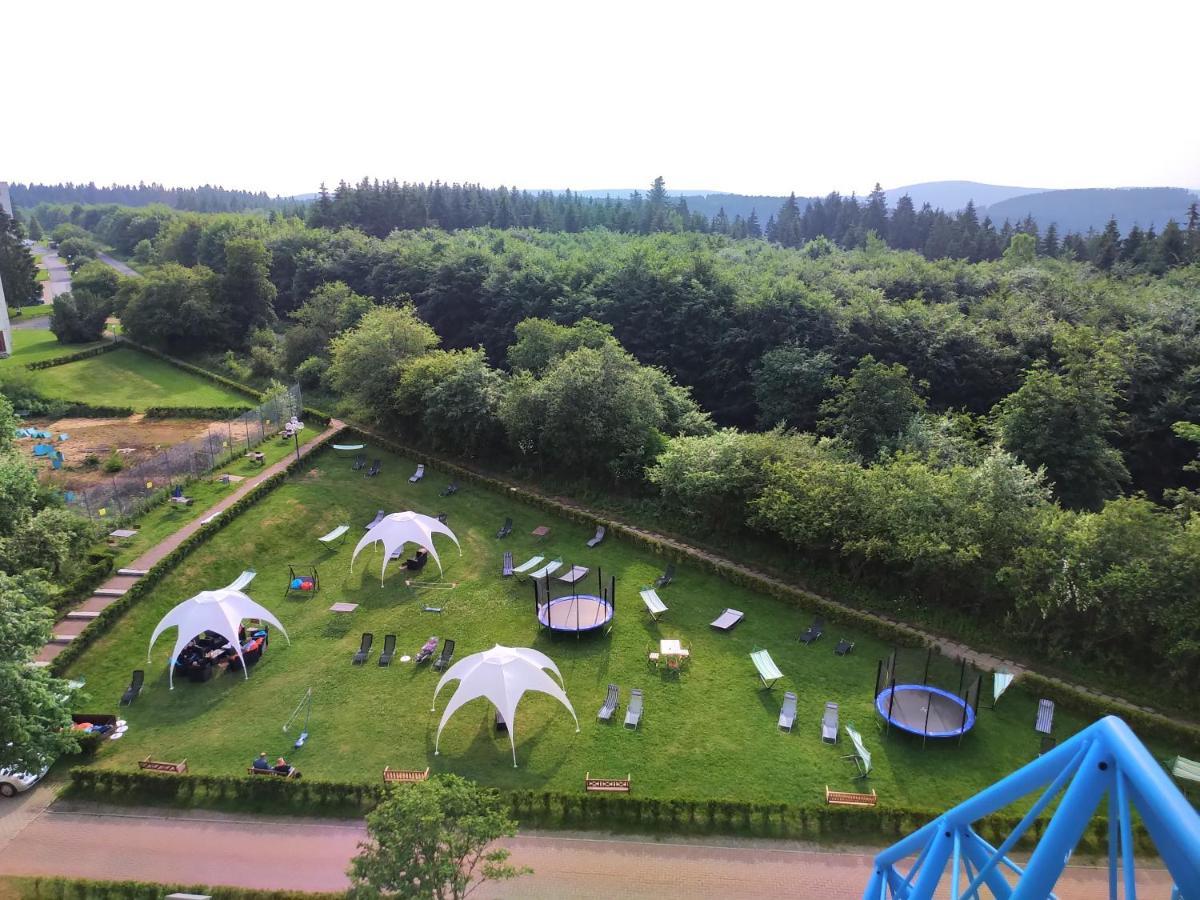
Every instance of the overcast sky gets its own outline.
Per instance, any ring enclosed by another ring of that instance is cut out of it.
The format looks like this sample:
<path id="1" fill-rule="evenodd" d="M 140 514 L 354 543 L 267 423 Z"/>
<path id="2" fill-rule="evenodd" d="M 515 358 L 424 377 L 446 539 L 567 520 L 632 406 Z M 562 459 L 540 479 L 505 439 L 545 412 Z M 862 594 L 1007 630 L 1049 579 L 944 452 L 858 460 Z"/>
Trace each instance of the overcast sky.
<path id="1" fill-rule="evenodd" d="M 467 2 L 391 0 L 384 2 L 73 2 L 7 2 L 1 14 L 7 111 L 0 119 L 0 180 L 205 183 L 288 194 L 312 191 L 320 184 L 371 176 L 575 189 L 641 187 L 661 173 L 671 188 L 810 195 L 953 178 L 1031 187 L 1166 185 L 1200 187 L 1200 123 L 1195 82 L 1200 13 L 1198 0 L 1113 4 L 1059 0 L 991 2 L 657 2 Z"/>

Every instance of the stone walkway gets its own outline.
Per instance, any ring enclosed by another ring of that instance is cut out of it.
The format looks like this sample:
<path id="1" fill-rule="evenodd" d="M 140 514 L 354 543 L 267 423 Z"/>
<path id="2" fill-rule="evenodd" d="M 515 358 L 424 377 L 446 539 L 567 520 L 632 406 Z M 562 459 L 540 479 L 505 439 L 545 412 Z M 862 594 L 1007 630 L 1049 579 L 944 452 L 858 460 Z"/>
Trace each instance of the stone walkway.
<path id="1" fill-rule="evenodd" d="M 215 515 L 230 507 L 265 480 L 286 469 L 294 457 L 290 455 L 269 466 L 255 476 L 240 483 L 236 489 L 187 523 L 174 533 L 145 552 L 94 591 L 90 597 L 70 611 L 54 627 L 51 642 L 44 646 L 36 658 L 36 663 L 47 664 L 66 648 L 108 606 L 115 602 L 128 590 L 154 565 L 175 549 L 186 539 L 199 530 Z M 300 457 L 308 455 L 314 448 L 346 427 L 343 422 L 333 419 L 324 431 L 300 447 Z"/>

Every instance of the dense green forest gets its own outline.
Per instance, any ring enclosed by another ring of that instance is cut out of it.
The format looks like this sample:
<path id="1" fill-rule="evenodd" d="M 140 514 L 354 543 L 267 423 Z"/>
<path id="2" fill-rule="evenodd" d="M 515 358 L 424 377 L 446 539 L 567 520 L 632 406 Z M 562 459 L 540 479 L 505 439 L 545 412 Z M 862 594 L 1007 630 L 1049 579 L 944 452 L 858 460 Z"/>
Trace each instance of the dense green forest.
<path id="1" fill-rule="evenodd" d="M 271 197 L 264 192 L 253 192 L 206 185 L 190 188 L 167 188 L 158 184 L 119 185 L 99 186 L 92 182 L 81 184 L 68 182 L 53 185 L 14 183 L 9 186 L 14 207 L 30 209 L 44 203 L 50 204 L 89 205 L 111 203 L 133 207 L 160 204 L 179 210 L 205 212 L 236 212 L 248 210 L 280 208 L 294 210 L 300 205 L 290 198 Z"/>
<path id="2" fill-rule="evenodd" d="M 1014 233 L 999 261 L 929 260 L 869 236 L 854 250 L 821 236 L 797 248 L 709 233 L 552 232 L 532 229 L 399 230 L 381 238 L 351 228 L 327 229 L 280 215 L 195 215 L 167 209 L 40 210 L 48 227 L 76 227 L 149 263 L 145 278 L 85 288 L 119 313 L 130 336 L 183 354 L 208 355 L 243 377 L 297 377 L 347 412 L 439 450 L 641 498 L 665 516 L 712 535 L 751 531 L 842 577 L 952 615 L 990 623 L 1037 654 L 1185 683 L 1200 674 L 1199 495 L 1193 491 L 1200 394 L 1200 265 L 1176 266 L 1162 274 L 1038 254 L 1033 235 Z M 1194 250 L 1195 228 L 1180 233 Z M 1130 239 L 1116 237 L 1118 259 Z"/>

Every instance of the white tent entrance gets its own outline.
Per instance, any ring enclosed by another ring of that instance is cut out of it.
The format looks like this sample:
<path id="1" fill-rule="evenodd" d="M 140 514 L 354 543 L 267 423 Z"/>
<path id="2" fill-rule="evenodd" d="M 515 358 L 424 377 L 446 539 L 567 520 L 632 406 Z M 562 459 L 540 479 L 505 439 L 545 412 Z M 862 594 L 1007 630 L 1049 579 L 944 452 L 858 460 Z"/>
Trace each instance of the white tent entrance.
<path id="1" fill-rule="evenodd" d="M 577 717 L 562 685 L 562 676 L 554 662 L 547 655 L 529 648 L 513 648 L 496 645 L 492 649 L 466 657 L 453 665 L 444 673 L 435 690 L 434 703 L 443 686 L 457 678 L 459 684 L 442 716 L 435 741 L 435 755 L 439 753 L 438 745 L 442 731 L 450 718 L 459 708 L 474 699 L 484 697 L 492 703 L 507 724 L 514 764 L 516 768 L 515 741 L 515 712 L 524 692 L 531 690 L 549 694 L 566 707 L 575 720 L 577 734 L 580 730 Z M 559 678 L 557 682 L 546 673 L 547 669 Z"/>
<path id="2" fill-rule="evenodd" d="M 381 569 L 381 587 L 389 560 L 408 543 L 414 543 L 429 554 L 442 572 L 442 565 L 434 545 L 433 534 L 444 534 L 453 541 L 461 554 L 461 547 L 456 537 L 449 527 L 435 518 L 410 511 L 389 514 L 372 526 L 358 543 L 352 556 L 351 573 L 357 555 L 366 547 L 379 543 L 383 544 L 384 551 Z"/>
<path id="3" fill-rule="evenodd" d="M 246 660 L 238 637 L 243 620 L 256 619 L 278 627 L 290 644 L 290 640 L 282 624 L 272 613 L 240 591 L 224 588 L 213 591 L 205 591 L 179 604 L 166 614 L 153 631 L 148 648 L 148 663 L 155 640 L 167 629 L 177 626 L 178 634 L 170 660 L 169 684 L 172 690 L 175 665 L 182 650 L 196 638 L 207 632 L 223 637 L 234 650 L 247 679 Z"/>

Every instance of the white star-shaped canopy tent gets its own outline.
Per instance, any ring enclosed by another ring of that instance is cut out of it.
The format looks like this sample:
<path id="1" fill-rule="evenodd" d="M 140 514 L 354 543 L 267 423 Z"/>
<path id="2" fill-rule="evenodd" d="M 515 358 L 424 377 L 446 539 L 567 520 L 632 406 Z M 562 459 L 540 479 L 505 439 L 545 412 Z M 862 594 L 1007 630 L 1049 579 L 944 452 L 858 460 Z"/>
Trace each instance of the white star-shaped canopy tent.
<path id="1" fill-rule="evenodd" d="M 386 572 L 386 567 L 394 552 L 408 543 L 414 543 L 428 552 L 443 571 L 440 559 L 434 546 L 433 534 L 443 534 L 453 540 L 461 555 L 461 547 L 455 535 L 446 525 L 435 518 L 410 511 L 387 515 L 369 530 L 357 544 L 351 559 L 351 572 L 358 553 L 365 548 L 379 542 L 383 543 L 384 551 L 381 569 L 381 586 Z"/>

